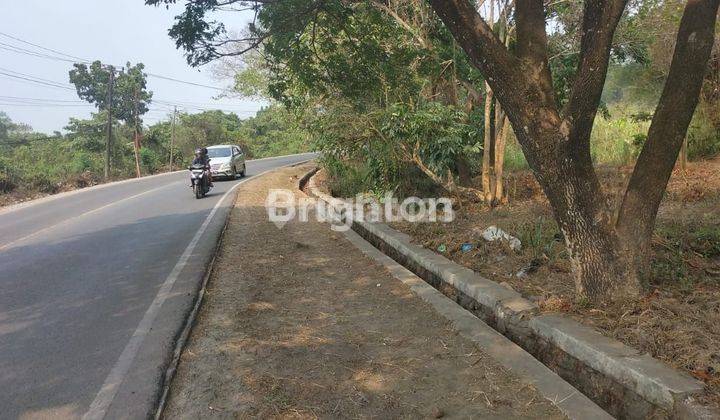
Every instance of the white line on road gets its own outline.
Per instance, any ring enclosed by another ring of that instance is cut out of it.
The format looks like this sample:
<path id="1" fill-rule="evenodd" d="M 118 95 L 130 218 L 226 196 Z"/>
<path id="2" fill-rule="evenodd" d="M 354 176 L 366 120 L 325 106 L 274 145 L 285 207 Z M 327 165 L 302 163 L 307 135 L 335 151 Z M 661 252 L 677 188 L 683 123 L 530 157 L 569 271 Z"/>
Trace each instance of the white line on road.
<path id="1" fill-rule="evenodd" d="M 31 207 L 38 204 L 46 203 L 71 196 L 76 194 L 88 192 L 140 181 L 145 181 L 149 179 L 182 173 L 187 171 L 184 169 L 176 171 L 144 176 L 139 178 L 132 178 L 116 181 L 104 183 L 92 186 L 55 194 L 24 202 L 7 206 L 0 208 L 0 215 Z M 278 156 L 256 159 L 250 159 L 245 162 L 253 162 L 271 160 L 296 156 L 317 155 L 316 151 L 305 153 Z"/>
<path id="2" fill-rule="evenodd" d="M 105 205 L 94 209 L 64 220 L 60 222 L 34 232 L 30 234 L 5 244 L 0 245 L 0 251 L 2 251 L 13 246 L 13 245 L 41 234 L 80 218 L 97 212 L 123 202 L 131 200 L 178 183 L 180 182 L 175 182 L 168 184 L 149 190 L 143 192 Z"/>
<path id="3" fill-rule="evenodd" d="M 161 287 L 120 356 L 88 410 L 83 417 L 83 420 L 98 420 L 103 419 L 119 388 L 130 368 L 142 343 L 150 330 L 155 319 L 161 307 L 170 294 L 174 285 L 193 252 L 203 234 L 212 220 L 217 211 L 230 193 L 245 182 L 278 168 L 274 168 L 237 183 L 225 193 L 213 208 L 188 245 L 172 270 L 161 286 Z"/>
<path id="4" fill-rule="evenodd" d="M 176 171 L 144 176 L 139 178 L 132 178 L 111 182 L 103 183 L 88 187 L 80 188 L 73 190 L 50 195 L 36 199 L 0 208 L 0 215 L 31 207 L 36 205 L 50 202 L 69 197 L 77 194 L 90 192 L 105 189 L 119 185 L 128 184 L 136 182 L 180 173 L 185 171 L 183 170 L 179 171 Z"/>

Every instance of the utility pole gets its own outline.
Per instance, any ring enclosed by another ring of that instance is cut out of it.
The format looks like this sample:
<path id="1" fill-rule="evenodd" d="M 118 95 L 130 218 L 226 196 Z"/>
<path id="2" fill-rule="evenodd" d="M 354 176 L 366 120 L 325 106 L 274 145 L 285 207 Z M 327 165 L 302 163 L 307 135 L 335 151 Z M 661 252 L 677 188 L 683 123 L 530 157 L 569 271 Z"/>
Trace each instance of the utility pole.
<path id="1" fill-rule="evenodd" d="M 175 123 L 177 111 L 177 106 L 174 107 L 171 128 L 170 150 L 170 159 L 169 166 L 171 173 L 173 169 L 173 152 L 175 132 Z"/>
<path id="2" fill-rule="evenodd" d="M 113 96 L 113 91 L 115 80 L 114 67 L 110 66 L 108 68 L 110 73 L 108 89 L 108 94 L 106 104 L 106 109 L 108 114 L 106 147 L 104 169 L 104 176 L 105 180 L 108 180 L 110 175 L 110 165 L 112 142 L 112 118 Z"/>
<path id="3" fill-rule="evenodd" d="M 141 177 L 140 162 L 139 163 L 140 143 L 139 123 L 138 118 L 139 118 L 138 101 L 138 91 L 136 86 L 134 93 L 134 103 L 135 107 L 134 111 L 135 128 L 134 145 L 134 149 L 136 168 L 136 177 L 139 178 Z"/>

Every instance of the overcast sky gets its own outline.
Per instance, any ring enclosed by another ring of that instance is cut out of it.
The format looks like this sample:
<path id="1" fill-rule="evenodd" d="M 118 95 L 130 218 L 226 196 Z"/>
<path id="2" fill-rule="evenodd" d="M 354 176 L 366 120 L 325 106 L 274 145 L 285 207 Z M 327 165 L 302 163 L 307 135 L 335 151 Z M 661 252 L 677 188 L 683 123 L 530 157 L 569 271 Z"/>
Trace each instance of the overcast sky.
<path id="1" fill-rule="evenodd" d="M 7 35 L 50 49 L 89 60 L 100 60 L 105 63 L 119 64 L 143 62 L 148 73 L 221 88 L 230 85 L 230 80 L 216 80 L 208 66 L 198 69 L 190 67 L 167 34 L 175 16 L 182 10 L 183 1 L 169 9 L 145 6 L 143 0 L 0 0 L 0 106 L 14 121 L 26 123 L 38 131 L 49 132 L 62 129 L 71 117 L 86 118 L 95 110 L 93 106 L 72 102 L 79 100 L 74 91 L 35 83 L 17 78 L 30 76 L 53 82 L 59 82 L 68 86 L 68 72 L 72 67 L 72 63 L 44 58 L 17 52 L 19 48 L 47 55 L 58 55 L 11 38 Z M 251 116 L 263 105 L 259 102 L 239 99 L 213 100 L 221 91 L 149 77 L 148 86 L 154 94 L 154 99 L 178 104 L 179 108 L 191 112 L 200 112 L 199 108 L 235 111 L 243 118 Z M 144 117 L 146 124 L 168 118 L 169 105 L 153 104 L 150 113 Z M 248 17 L 236 13 L 220 16 L 229 29 L 241 29 Z"/>

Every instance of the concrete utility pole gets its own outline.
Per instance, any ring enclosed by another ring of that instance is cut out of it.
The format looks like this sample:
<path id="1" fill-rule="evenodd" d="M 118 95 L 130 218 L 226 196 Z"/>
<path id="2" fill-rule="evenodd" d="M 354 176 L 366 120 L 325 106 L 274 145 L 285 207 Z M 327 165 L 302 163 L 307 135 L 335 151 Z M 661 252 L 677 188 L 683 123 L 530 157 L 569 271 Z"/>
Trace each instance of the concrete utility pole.
<path id="1" fill-rule="evenodd" d="M 134 97 L 135 113 L 134 117 L 135 123 L 134 150 L 135 155 L 136 171 L 136 177 L 140 179 L 141 174 L 139 158 L 140 148 L 140 137 L 138 122 L 139 115 L 138 106 L 138 92 L 136 87 L 134 93 Z"/>
<path id="2" fill-rule="evenodd" d="M 169 166 L 171 172 L 173 169 L 173 149 L 174 145 L 175 129 L 175 123 L 177 111 L 177 106 L 174 107 L 171 128 L 170 150 L 170 159 Z"/>
<path id="3" fill-rule="evenodd" d="M 113 91 L 115 80 L 115 68 L 109 65 L 108 69 L 110 73 L 108 89 L 108 93 L 106 109 L 108 114 L 106 147 L 104 169 L 104 176 L 105 180 L 108 180 L 110 175 L 110 165 L 112 141 L 112 118 L 113 96 Z"/>

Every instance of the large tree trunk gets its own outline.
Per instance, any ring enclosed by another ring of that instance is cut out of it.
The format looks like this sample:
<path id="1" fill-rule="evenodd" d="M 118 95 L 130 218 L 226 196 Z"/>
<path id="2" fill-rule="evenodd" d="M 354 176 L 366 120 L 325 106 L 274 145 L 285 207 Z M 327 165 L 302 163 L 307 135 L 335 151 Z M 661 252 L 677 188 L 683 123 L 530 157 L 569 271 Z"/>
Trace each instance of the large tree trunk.
<path id="1" fill-rule="evenodd" d="M 644 147 L 638 159 L 616 222 L 603 194 L 590 157 L 590 136 L 606 77 L 614 31 L 627 4 L 627 0 L 585 0 L 579 66 L 569 101 L 561 113 L 556 104 L 548 62 L 545 11 L 540 0 L 516 0 L 515 22 L 517 30 L 516 55 L 508 51 L 468 0 L 428 0 L 476 67 L 482 72 L 506 112 L 529 164 L 549 201 L 570 253 L 578 293 L 593 300 L 622 299 L 638 294 L 640 287 L 640 276 L 660 203 L 694 110 L 713 43 L 714 29 L 720 0 L 688 0 L 681 22 L 671 68 Z"/>
<path id="2" fill-rule="evenodd" d="M 621 300 L 637 295 L 640 290 L 639 278 L 630 263 L 635 259 L 626 253 L 614 227 L 613 214 L 602 191 L 600 184 L 590 160 L 573 158 L 575 145 L 587 140 L 569 136 L 567 127 L 557 114 L 545 114 L 537 111 L 531 120 L 519 120 L 513 124 L 528 128 L 516 133 L 522 148 L 535 175 L 549 201 L 554 217 L 563 236 L 569 253 L 576 289 L 579 295 L 595 300 L 607 298 L 611 300 Z"/>
<path id="3" fill-rule="evenodd" d="M 635 264 L 641 273 L 646 264 L 650 246 L 650 239 L 655 226 L 656 216 L 670 177 L 686 137 L 687 130 L 699 100 L 703 80 L 714 42 L 715 26 L 720 0 L 689 0 L 681 21 L 669 74 L 648 133 L 648 138 L 639 156 L 618 215 L 617 227 L 625 252 L 633 253 L 636 258 Z"/>

